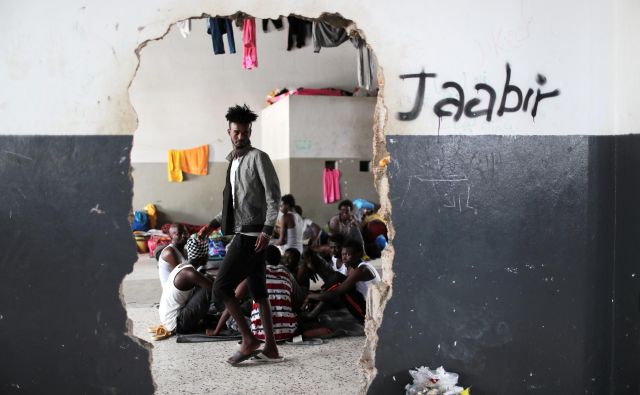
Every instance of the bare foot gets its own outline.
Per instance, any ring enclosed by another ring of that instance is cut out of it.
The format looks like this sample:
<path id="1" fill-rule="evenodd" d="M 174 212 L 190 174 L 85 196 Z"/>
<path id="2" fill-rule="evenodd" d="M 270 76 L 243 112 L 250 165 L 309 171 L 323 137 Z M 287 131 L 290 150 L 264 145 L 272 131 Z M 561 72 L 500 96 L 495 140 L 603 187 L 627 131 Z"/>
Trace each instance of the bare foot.
<path id="1" fill-rule="evenodd" d="M 273 346 L 269 345 L 266 345 L 262 352 L 265 355 L 270 358 L 279 358 L 280 356 L 276 345 L 274 344 Z"/>
<path id="2" fill-rule="evenodd" d="M 250 341 L 248 342 L 247 342 L 243 340 L 239 348 L 239 350 L 242 354 L 247 355 L 248 355 L 252 353 L 260 347 L 261 345 L 260 341 L 254 336 L 252 336 Z"/>

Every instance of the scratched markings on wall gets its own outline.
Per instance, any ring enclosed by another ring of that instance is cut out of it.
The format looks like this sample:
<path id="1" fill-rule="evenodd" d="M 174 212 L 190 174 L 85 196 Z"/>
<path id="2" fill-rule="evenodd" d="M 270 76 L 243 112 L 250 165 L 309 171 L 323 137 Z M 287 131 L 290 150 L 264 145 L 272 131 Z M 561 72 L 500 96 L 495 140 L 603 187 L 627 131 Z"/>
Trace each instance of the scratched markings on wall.
<path id="1" fill-rule="evenodd" d="M 442 84 L 442 89 L 455 91 L 456 96 L 447 97 L 436 102 L 432 110 L 437 117 L 453 117 L 454 121 L 460 120 L 463 115 L 469 118 L 485 117 L 486 121 L 492 121 L 497 98 L 496 89 L 487 83 L 478 83 L 474 87 L 480 97 L 474 97 L 467 101 L 465 99 L 465 92 L 461 85 L 453 81 L 447 81 Z M 526 93 L 518 86 L 511 84 L 511 67 L 507 62 L 505 82 L 496 115 L 502 117 L 505 113 L 526 112 L 530 111 L 530 115 L 535 119 L 542 100 L 552 98 L 560 95 L 560 90 L 556 89 L 544 92 L 540 88 L 547 84 L 547 78 L 541 74 L 537 74 L 535 80 L 538 86 L 536 90 L 532 88 L 526 89 Z M 437 78 L 437 73 L 427 73 L 423 72 L 412 74 L 403 74 L 399 76 L 402 80 L 418 78 L 418 85 L 414 104 L 410 112 L 397 112 L 397 118 L 402 121 L 411 121 L 417 119 L 421 112 L 426 99 L 426 78 Z M 507 101 L 510 96 L 516 99 L 515 105 L 508 106 Z"/>

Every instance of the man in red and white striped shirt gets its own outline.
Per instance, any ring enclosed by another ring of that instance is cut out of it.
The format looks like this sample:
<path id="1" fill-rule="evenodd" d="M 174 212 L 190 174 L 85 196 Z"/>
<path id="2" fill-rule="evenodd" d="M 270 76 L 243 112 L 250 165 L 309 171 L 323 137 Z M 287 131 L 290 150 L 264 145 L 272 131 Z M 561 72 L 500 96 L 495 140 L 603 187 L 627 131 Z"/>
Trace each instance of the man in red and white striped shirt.
<path id="1" fill-rule="evenodd" d="M 295 280 L 285 266 L 266 265 L 266 284 L 269 300 L 271 307 L 274 337 L 276 341 L 280 341 L 287 340 L 295 336 L 298 326 L 298 321 L 297 316 L 293 309 L 293 283 Z M 264 340 L 265 336 L 262 325 L 259 312 L 259 305 L 254 302 L 251 314 L 251 329 L 254 335 L 260 340 Z"/>
<path id="2" fill-rule="evenodd" d="M 269 245 L 264 253 L 266 263 L 266 288 L 271 308 L 274 338 L 277 342 L 292 338 L 297 334 L 298 326 L 298 317 L 294 310 L 300 308 L 306 296 L 288 269 L 280 264 L 281 256 L 279 249 L 273 245 Z M 254 336 L 260 340 L 266 340 L 259 312 L 259 305 L 254 301 L 251 314 L 251 330 Z M 229 315 L 227 310 L 225 310 L 215 331 L 206 333 L 214 336 L 220 333 Z M 236 289 L 235 294 L 236 298 L 240 299 L 244 298 L 248 290 L 247 284 L 244 280 Z"/>

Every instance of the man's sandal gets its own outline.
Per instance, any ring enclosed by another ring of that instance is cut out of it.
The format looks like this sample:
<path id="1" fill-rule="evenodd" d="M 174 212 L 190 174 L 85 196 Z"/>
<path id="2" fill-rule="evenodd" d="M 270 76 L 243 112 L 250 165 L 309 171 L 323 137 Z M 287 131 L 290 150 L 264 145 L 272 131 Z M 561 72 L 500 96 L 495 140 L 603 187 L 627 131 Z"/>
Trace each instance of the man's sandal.
<path id="1" fill-rule="evenodd" d="M 160 325 L 156 330 L 155 334 L 152 337 L 153 340 L 157 341 L 169 338 L 173 335 L 173 332 L 168 330 L 163 326 L 165 325 Z"/>
<path id="2" fill-rule="evenodd" d="M 157 326 L 152 326 L 147 328 L 147 332 L 150 333 L 155 334 L 157 331 L 162 325 L 155 325 Z"/>

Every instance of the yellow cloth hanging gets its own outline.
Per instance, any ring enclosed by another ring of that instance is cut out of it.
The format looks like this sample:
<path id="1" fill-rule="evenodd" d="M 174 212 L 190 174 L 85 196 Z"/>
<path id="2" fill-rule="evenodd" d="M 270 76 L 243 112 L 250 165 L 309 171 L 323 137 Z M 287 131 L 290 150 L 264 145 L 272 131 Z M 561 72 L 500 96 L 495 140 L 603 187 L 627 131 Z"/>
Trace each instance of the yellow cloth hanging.
<path id="1" fill-rule="evenodd" d="M 181 150 L 168 150 L 168 182 L 183 182 L 183 176 L 181 168 Z"/>
<path id="2" fill-rule="evenodd" d="M 208 169 L 209 147 L 208 144 L 197 147 L 183 150 L 180 151 L 180 165 L 182 171 L 190 174 L 201 175 L 208 175 Z"/>

